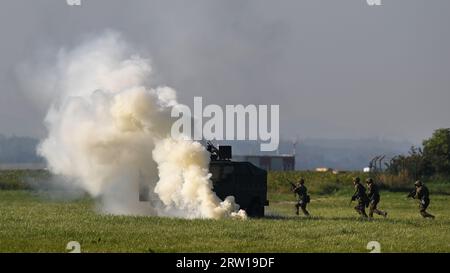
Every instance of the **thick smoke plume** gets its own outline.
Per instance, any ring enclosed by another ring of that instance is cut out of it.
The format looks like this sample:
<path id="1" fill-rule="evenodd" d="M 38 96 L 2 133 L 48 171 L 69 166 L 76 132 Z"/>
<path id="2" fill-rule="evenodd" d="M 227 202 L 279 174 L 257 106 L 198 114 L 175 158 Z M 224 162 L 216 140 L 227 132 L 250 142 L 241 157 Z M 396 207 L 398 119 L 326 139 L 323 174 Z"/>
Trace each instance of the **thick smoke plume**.
<path id="1" fill-rule="evenodd" d="M 161 215 L 195 218 L 245 217 L 245 212 L 240 210 L 232 196 L 223 201 L 214 194 L 208 170 L 209 154 L 200 143 L 188 140 L 175 140 L 170 137 L 171 118 L 170 110 L 178 105 L 175 90 L 165 86 L 151 87 L 151 68 L 149 60 L 134 54 L 118 33 L 108 32 L 93 40 L 89 41 L 70 51 L 61 50 L 58 55 L 58 62 L 52 70 L 53 75 L 45 86 L 53 89 L 50 93 L 56 94 L 46 117 L 48 136 L 39 146 L 39 153 L 47 159 L 49 169 L 55 174 L 64 176 L 68 180 L 73 181 L 92 196 L 100 200 L 103 212 L 116 214 Z M 147 190 L 152 202 L 139 202 L 139 191 Z"/>

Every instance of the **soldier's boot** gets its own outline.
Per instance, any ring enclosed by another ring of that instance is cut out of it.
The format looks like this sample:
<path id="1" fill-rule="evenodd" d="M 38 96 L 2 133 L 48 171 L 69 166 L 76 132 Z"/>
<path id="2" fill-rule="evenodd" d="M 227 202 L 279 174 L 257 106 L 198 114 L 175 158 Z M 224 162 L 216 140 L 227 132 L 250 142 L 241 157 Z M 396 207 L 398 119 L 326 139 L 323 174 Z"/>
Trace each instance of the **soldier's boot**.
<path id="1" fill-rule="evenodd" d="M 435 217 L 435 216 L 429 213 L 424 210 L 421 210 L 420 213 L 422 216 L 422 217 L 426 218 L 430 218 L 434 219 Z"/>
<path id="2" fill-rule="evenodd" d="M 373 211 L 375 212 L 375 213 L 381 216 L 386 217 L 387 217 L 387 212 L 385 212 L 377 209 Z"/>
<path id="3" fill-rule="evenodd" d="M 301 207 L 302 211 L 305 216 L 310 216 L 309 212 L 306 210 L 306 207 Z"/>
<path id="4" fill-rule="evenodd" d="M 355 207 L 355 209 L 361 217 L 367 218 L 368 217 L 365 211 L 365 209 L 362 209 L 358 207 Z"/>
<path id="5" fill-rule="evenodd" d="M 361 212 L 361 216 L 364 218 L 368 218 L 368 216 L 365 211 L 365 209 L 362 209 Z"/>
<path id="6" fill-rule="evenodd" d="M 298 215 L 299 215 L 299 207 L 297 203 L 295 206 L 296 211 L 295 209 L 295 214 Z"/>
<path id="7" fill-rule="evenodd" d="M 373 218 L 373 213 L 374 211 L 373 210 L 369 210 L 369 218 Z"/>

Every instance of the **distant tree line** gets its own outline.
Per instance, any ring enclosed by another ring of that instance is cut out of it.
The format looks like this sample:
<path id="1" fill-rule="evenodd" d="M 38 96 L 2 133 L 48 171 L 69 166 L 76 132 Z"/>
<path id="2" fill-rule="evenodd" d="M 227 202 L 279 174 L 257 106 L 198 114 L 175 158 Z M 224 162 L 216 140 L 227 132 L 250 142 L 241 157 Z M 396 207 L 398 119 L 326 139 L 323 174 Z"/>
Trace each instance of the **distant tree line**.
<path id="1" fill-rule="evenodd" d="M 437 129 L 430 138 L 423 141 L 422 148 L 412 146 L 407 155 L 399 155 L 392 158 L 389 163 L 386 163 L 386 172 L 395 175 L 403 175 L 415 179 L 437 175 L 450 176 L 450 128 Z"/>
<path id="2" fill-rule="evenodd" d="M 39 142 L 38 140 L 33 138 L 27 137 L 15 137 L 17 136 L 7 137 L 0 134 L 0 163 L 5 163 L 9 164 L 14 163 L 39 163 L 43 161 L 41 157 L 36 154 L 36 148 Z"/>

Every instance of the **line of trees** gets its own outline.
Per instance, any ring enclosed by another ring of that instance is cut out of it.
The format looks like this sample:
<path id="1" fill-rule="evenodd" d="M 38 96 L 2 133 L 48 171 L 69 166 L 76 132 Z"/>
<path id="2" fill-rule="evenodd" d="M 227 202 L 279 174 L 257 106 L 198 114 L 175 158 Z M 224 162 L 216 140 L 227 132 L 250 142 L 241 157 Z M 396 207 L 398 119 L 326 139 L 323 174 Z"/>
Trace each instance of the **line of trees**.
<path id="1" fill-rule="evenodd" d="M 392 158 L 389 163 L 385 163 L 386 167 L 386 172 L 393 175 L 402 175 L 413 179 L 417 179 L 437 175 L 450 176 L 450 128 L 442 128 L 435 131 L 430 139 L 425 139 L 422 144 L 422 148 L 416 147 L 412 147 L 407 155 L 399 155 Z"/>

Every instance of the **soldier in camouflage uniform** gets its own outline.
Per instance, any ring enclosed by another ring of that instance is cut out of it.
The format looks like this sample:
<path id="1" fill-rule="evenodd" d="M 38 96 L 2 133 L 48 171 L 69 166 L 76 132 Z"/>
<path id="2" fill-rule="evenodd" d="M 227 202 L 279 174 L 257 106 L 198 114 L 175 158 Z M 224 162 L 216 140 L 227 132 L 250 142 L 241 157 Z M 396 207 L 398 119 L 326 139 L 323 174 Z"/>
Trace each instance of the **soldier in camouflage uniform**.
<path id="1" fill-rule="evenodd" d="M 387 217 L 387 212 L 382 211 L 377 209 L 377 206 L 380 201 L 380 196 L 378 187 L 374 182 L 372 178 L 368 178 L 366 181 L 367 186 L 368 190 L 369 208 L 369 217 L 373 219 L 373 214 L 374 212 L 379 215 L 381 215 L 385 217 Z"/>
<path id="2" fill-rule="evenodd" d="M 429 192 L 428 188 L 419 180 L 415 182 L 415 185 L 416 189 L 409 194 L 408 197 L 411 197 L 420 201 L 419 205 L 420 213 L 424 218 L 430 218 L 434 219 L 436 217 L 426 211 L 430 203 Z"/>
<path id="3" fill-rule="evenodd" d="M 368 204 L 368 200 L 365 187 L 360 183 L 360 179 L 361 178 L 357 177 L 353 179 L 353 183 L 355 188 L 355 192 L 352 197 L 351 200 L 352 201 L 358 200 L 358 205 L 353 208 L 358 212 L 358 214 L 365 218 L 367 218 L 368 217 L 365 211 L 365 208 Z"/>
<path id="4" fill-rule="evenodd" d="M 292 191 L 298 196 L 298 201 L 295 206 L 296 210 L 296 215 L 299 215 L 299 210 L 300 208 L 305 216 L 310 216 L 309 212 L 306 210 L 307 204 L 311 201 L 308 199 L 310 199 L 309 195 L 307 193 L 307 189 L 305 185 L 304 186 L 305 181 L 302 177 L 296 185 L 292 187 Z"/>

